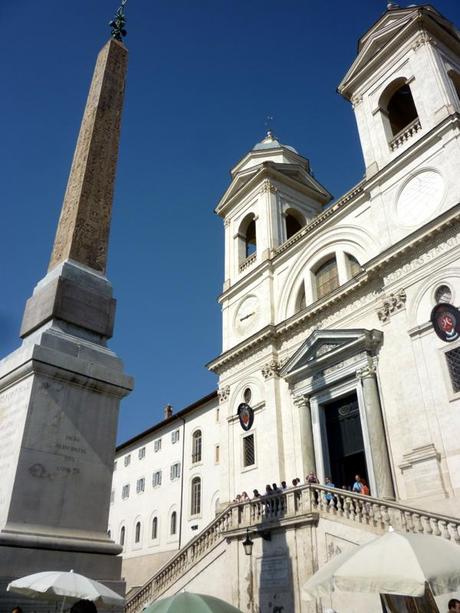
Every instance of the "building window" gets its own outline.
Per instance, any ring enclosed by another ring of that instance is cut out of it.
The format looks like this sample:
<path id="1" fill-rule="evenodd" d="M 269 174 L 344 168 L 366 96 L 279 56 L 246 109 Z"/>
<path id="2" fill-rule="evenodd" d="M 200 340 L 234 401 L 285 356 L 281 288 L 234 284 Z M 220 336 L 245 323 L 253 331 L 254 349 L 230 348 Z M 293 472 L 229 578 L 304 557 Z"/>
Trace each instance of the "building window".
<path id="1" fill-rule="evenodd" d="M 124 466 L 127 467 L 130 463 L 131 459 L 131 455 L 129 454 L 124 457 Z"/>
<path id="2" fill-rule="evenodd" d="M 124 526 L 123 526 L 120 531 L 120 545 L 123 547 L 125 543 L 125 539 L 126 531 Z"/>
<path id="3" fill-rule="evenodd" d="M 257 249 L 256 230 L 256 220 L 254 214 L 250 212 L 245 218 L 240 225 L 238 233 L 238 255 L 240 264 L 249 257 L 255 254 Z"/>
<path id="4" fill-rule="evenodd" d="M 416 132 L 421 127 L 411 90 L 409 85 L 404 78 L 399 78 L 390 84 L 384 91 L 379 100 L 379 107 L 381 111 L 387 137 L 390 143 L 398 136 L 410 127 L 414 127 Z"/>
<path id="5" fill-rule="evenodd" d="M 170 473 L 170 479 L 173 480 L 180 478 L 180 470 L 181 468 L 180 463 L 176 463 L 172 465 L 171 464 Z"/>
<path id="6" fill-rule="evenodd" d="M 157 471 L 153 473 L 152 478 L 152 485 L 153 487 L 157 487 L 161 485 L 162 479 L 162 471 Z"/>
<path id="7" fill-rule="evenodd" d="M 300 213 L 294 210 L 290 210 L 285 214 L 286 232 L 286 236 L 287 240 L 295 234 L 302 228 L 305 223 Z"/>
<path id="8" fill-rule="evenodd" d="M 252 219 L 246 229 L 245 244 L 245 257 L 249 257 L 251 255 L 256 252 L 256 224 L 255 219 Z"/>
<path id="9" fill-rule="evenodd" d="M 107 535 L 110 540 L 111 538 L 111 531 L 110 529 L 107 531 Z"/>
<path id="10" fill-rule="evenodd" d="M 216 445 L 215 448 L 215 462 L 217 465 L 220 461 L 220 445 Z"/>
<path id="11" fill-rule="evenodd" d="M 115 490 L 112 490 L 111 493 L 110 499 L 110 503 L 112 504 L 114 503 L 115 495 Z"/>
<path id="12" fill-rule="evenodd" d="M 179 441 L 180 433 L 181 432 L 177 429 L 171 433 L 171 438 L 172 444 L 174 444 Z"/>
<path id="13" fill-rule="evenodd" d="M 347 261 L 348 265 L 349 274 L 350 278 L 354 277 L 355 276 L 361 271 L 361 267 L 357 259 L 353 256 L 349 254 L 346 254 Z"/>
<path id="14" fill-rule="evenodd" d="M 391 96 L 386 106 L 387 115 L 393 136 L 395 136 L 406 128 L 410 124 L 417 119 L 418 115 L 409 85 L 405 83 L 398 88 Z"/>
<path id="15" fill-rule="evenodd" d="M 245 389 L 243 395 L 243 399 L 245 403 L 250 404 L 252 399 L 252 392 L 250 388 L 249 387 Z"/>
<path id="16" fill-rule="evenodd" d="M 243 438 L 243 467 L 247 467 L 251 466 L 255 464 L 255 452 L 254 435 L 252 434 Z"/>
<path id="17" fill-rule="evenodd" d="M 126 499 L 129 498 L 130 486 L 131 485 L 127 484 L 122 487 L 122 499 Z"/>
<path id="18" fill-rule="evenodd" d="M 460 392 L 460 346 L 445 353 L 447 364 L 451 382 L 452 388 L 455 393 Z"/>
<path id="19" fill-rule="evenodd" d="M 138 494 L 145 491 L 145 478 L 141 478 L 137 480 L 136 487 L 136 491 Z"/>
<path id="20" fill-rule="evenodd" d="M 114 461 L 113 471 L 116 471 L 117 467 L 117 461 Z"/>
<path id="21" fill-rule="evenodd" d="M 135 528 L 135 543 L 139 543 L 140 541 L 141 527 L 141 523 L 139 522 L 137 522 Z"/>
<path id="22" fill-rule="evenodd" d="M 154 452 L 159 452 L 161 449 L 161 438 L 154 440 Z"/>
<path id="23" fill-rule="evenodd" d="M 460 75 L 456 72 L 452 70 L 448 72 L 448 74 L 452 82 L 458 98 L 459 98 L 460 101 Z"/>
<path id="24" fill-rule="evenodd" d="M 151 537 L 152 535 L 152 540 L 156 540 L 158 536 L 158 518 L 155 516 L 152 521 L 152 530 Z"/>
<path id="25" fill-rule="evenodd" d="M 173 511 L 171 515 L 170 522 L 170 533 L 171 535 L 175 535 L 176 534 L 177 524 L 177 515 L 176 511 Z"/>
<path id="26" fill-rule="evenodd" d="M 144 459 L 146 454 L 146 450 L 145 446 L 141 448 L 140 448 L 138 452 L 138 459 L 140 460 Z"/>
<path id="27" fill-rule="evenodd" d="M 317 299 L 319 299 L 336 289 L 339 285 L 337 265 L 335 257 L 332 257 L 319 267 L 316 272 L 316 283 Z"/>
<path id="28" fill-rule="evenodd" d="M 198 477 L 194 477 L 191 483 L 191 515 L 196 515 L 200 514 L 201 510 L 201 479 Z"/>
<path id="29" fill-rule="evenodd" d="M 192 442 L 192 463 L 200 462 L 202 458 L 202 434 L 201 430 L 198 430 L 193 433 Z"/>
<path id="30" fill-rule="evenodd" d="M 219 422 L 220 418 L 220 409 L 218 406 L 216 409 L 216 422 Z"/>
<path id="31" fill-rule="evenodd" d="M 435 302 L 438 303 L 451 303 L 452 299 L 452 293 L 450 288 L 446 285 L 441 285 L 436 289 L 435 294 Z"/>

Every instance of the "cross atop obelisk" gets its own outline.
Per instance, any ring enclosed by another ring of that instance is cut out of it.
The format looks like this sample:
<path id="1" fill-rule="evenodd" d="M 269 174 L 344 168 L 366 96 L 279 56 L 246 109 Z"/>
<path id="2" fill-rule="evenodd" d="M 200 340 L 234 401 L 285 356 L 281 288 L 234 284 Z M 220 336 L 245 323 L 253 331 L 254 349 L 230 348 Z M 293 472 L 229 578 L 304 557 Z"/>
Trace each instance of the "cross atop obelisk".
<path id="1" fill-rule="evenodd" d="M 121 41 L 122 35 L 125 34 L 123 9 L 124 1 L 112 23 L 112 37 L 102 49 L 98 56 L 76 147 L 49 266 L 49 271 L 62 261 L 69 259 L 85 265 L 104 274 L 106 269 L 109 234 L 116 167 L 118 154 L 120 127 L 127 63 L 127 50 Z"/>

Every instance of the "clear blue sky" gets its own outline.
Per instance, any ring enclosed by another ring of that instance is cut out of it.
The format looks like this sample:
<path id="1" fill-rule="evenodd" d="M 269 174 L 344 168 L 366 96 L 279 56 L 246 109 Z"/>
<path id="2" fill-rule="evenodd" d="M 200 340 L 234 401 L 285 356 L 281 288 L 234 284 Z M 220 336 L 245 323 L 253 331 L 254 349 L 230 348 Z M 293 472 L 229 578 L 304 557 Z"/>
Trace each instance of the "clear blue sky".
<path id="1" fill-rule="evenodd" d="M 125 362 L 126 371 L 135 377 L 136 390 L 122 403 L 118 441 L 123 441 L 158 421 L 167 402 L 178 410 L 215 389 L 216 379 L 203 365 L 221 352 L 220 310 L 216 300 L 223 284 L 223 223 L 212 211 L 229 182 L 229 169 L 264 135 L 266 114 L 274 115 L 274 131 L 283 143 L 291 144 L 309 159 L 316 176 L 337 198 L 360 180 L 364 169 L 351 105 L 337 94 L 335 89 L 355 57 L 357 39 L 385 12 L 385 0 L 250 0 L 131 0 L 127 3 L 129 67 L 111 237 L 108 274 L 118 300 L 116 327 L 111 346 Z M 0 320 L 0 357 L 19 346 L 18 331 L 26 299 L 46 271 L 71 160 L 97 52 L 109 35 L 107 24 L 117 7 L 117 0 L 0 0 L 2 79 L 0 114 L 2 121 L 1 163 Z M 459 0 L 438 0 L 435 5 L 445 16 L 460 26 Z"/>

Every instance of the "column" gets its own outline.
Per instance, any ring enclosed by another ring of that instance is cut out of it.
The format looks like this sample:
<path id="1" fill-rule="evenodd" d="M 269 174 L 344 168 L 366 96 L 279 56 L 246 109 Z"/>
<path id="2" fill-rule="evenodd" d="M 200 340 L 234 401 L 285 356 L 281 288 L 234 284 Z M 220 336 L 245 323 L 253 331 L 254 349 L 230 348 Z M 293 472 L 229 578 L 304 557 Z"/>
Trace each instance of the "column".
<path id="1" fill-rule="evenodd" d="M 303 395 L 293 399 L 294 403 L 297 407 L 299 412 L 299 420 L 301 447 L 303 468 L 305 474 L 298 476 L 303 480 L 306 474 L 311 471 L 316 471 L 315 451 L 314 447 L 312 421 L 309 398 Z"/>
<path id="2" fill-rule="evenodd" d="M 376 491 L 371 493 L 376 496 L 381 498 L 394 499 L 394 490 L 382 413 L 376 377 L 376 368 L 373 364 L 358 370 L 355 375 L 359 379 L 361 386 L 369 441 L 375 480 Z"/>

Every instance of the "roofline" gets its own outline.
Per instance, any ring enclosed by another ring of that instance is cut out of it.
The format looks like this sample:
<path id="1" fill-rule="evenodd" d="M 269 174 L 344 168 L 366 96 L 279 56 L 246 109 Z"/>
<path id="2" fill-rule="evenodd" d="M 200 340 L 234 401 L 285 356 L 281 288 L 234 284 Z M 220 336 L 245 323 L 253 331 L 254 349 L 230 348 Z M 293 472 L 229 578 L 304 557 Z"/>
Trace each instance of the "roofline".
<path id="1" fill-rule="evenodd" d="M 116 447 L 115 451 L 118 452 L 122 450 L 150 434 L 173 422 L 176 419 L 180 418 L 189 413 L 218 396 L 217 390 L 214 391 L 196 401 L 170 417 L 165 419 L 121 444 Z"/>

